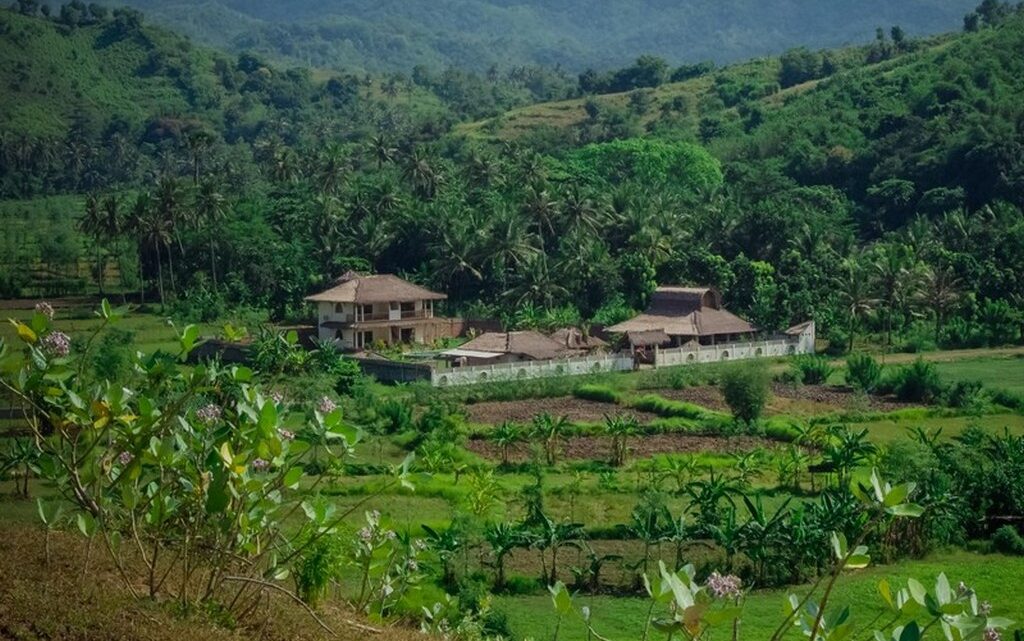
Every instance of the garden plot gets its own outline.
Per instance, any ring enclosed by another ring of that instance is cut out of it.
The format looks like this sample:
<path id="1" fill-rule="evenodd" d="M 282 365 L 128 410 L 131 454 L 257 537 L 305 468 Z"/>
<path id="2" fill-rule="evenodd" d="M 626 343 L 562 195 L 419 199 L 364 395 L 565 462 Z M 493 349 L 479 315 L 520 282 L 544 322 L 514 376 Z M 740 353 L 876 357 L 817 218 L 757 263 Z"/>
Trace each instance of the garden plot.
<path id="1" fill-rule="evenodd" d="M 553 416 L 565 417 L 572 423 L 598 423 L 603 421 L 606 415 L 628 415 L 636 417 L 642 425 L 659 417 L 651 413 L 635 410 L 624 410 L 609 404 L 569 397 L 529 399 L 510 401 L 491 401 L 466 405 L 467 418 L 470 423 L 483 424 L 497 424 L 507 421 L 524 423 L 531 421 L 535 415 L 547 412 Z"/>
<path id="2" fill-rule="evenodd" d="M 772 383 L 772 396 L 766 408 L 766 415 L 813 416 L 853 410 L 886 412 L 915 406 L 913 404 L 900 402 L 890 398 L 858 394 L 850 387 L 820 385 L 806 385 L 798 386 L 781 383 Z M 718 411 L 729 411 L 720 388 L 716 386 L 695 386 L 677 390 L 673 389 L 654 390 L 654 392 L 668 399 L 688 402 Z"/>
<path id="3" fill-rule="evenodd" d="M 727 437 L 673 433 L 643 435 L 630 438 L 627 444 L 630 456 L 640 458 L 661 454 L 711 453 L 716 454 L 732 454 L 749 452 L 761 448 L 770 448 L 778 444 L 768 439 L 748 436 L 733 436 Z M 562 457 L 571 460 L 608 460 L 612 455 L 612 439 L 604 436 L 576 436 L 563 440 L 561 449 Z M 493 460 L 501 459 L 501 448 L 491 441 L 471 438 L 466 445 L 467 449 L 477 454 Z M 527 443 L 517 443 L 509 449 L 510 460 L 521 462 L 531 458 L 531 445 Z"/>

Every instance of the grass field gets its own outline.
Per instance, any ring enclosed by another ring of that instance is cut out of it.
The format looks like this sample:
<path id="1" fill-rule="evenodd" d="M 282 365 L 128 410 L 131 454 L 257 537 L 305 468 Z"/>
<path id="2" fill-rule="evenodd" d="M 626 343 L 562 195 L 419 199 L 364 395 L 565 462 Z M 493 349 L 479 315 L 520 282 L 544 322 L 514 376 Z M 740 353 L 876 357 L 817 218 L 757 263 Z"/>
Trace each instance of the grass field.
<path id="1" fill-rule="evenodd" d="M 903 585 L 910 576 L 931 587 L 939 573 L 945 573 L 953 586 L 962 581 L 979 593 L 980 599 L 990 601 L 995 614 L 1024 622 L 1024 602 L 1017 590 L 1007 588 L 1017 584 L 1024 573 L 1024 558 L 998 555 L 980 555 L 962 551 L 947 551 L 920 561 L 909 561 L 850 573 L 841 579 L 836 590 L 834 602 L 852 605 L 852 620 L 863 627 L 885 610 L 877 591 L 877 583 L 884 578 L 893 586 Z M 577 598 L 576 606 L 589 605 L 593 614 L 595 630 L 612 641 L 633 641 L 639 638 L 649 603 L 646 599 L 586 596 Z M 521 639 L 532 638 L 538 641 L 551 640 L 557 617 L 549 596 L 511 597 L 505 596 L 495 598 L 496 607 L 506 614 L 515 637 Z M 782 618 L 786 589 L 753 592 L 744 605 L 742 638 L 760 641 L 768 638 Z M 577 622 L 565 621 L 558 637 L 561 641 L 582 641 L 588 638 L 584 629 Z M 719 629 L 710 639 L 724 641 L 730 638 L 731 630 Z M 785 638 L 795 640 L 805 638 L 795 631 Z M 798 587 L 791 591 L 800 594 L 805 588 Z M 869 637 L 868 632 L 855 638 Z"/>

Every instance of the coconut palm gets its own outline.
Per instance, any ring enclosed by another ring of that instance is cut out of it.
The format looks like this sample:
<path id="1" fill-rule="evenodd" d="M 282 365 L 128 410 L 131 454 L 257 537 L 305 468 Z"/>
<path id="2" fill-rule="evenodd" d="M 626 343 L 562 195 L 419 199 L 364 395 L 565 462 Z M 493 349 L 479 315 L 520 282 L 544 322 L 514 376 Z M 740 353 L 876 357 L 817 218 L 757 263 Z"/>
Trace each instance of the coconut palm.
<path id="1" fill-rule="evenodd" d="M 213 288 L 217 289 L 216 248 L 216 239 L 220 231 L 220 224 L 226 215 L 226 200 L 212 180 L 206 179 L 199 187 L 194 196 L 193 207 L 193 218 L 197 225 L 206 230 L 210 264 L 210 272 Z"/>
<path id="2" fill-rule="evenodd" d="M 878 300 L 874 297 L 867 271 L 854 256 L 845 260 L 841 267 L 839 276 L 836 280 L 836 290 L 840 304 L 847 316 L 849 338 L 848 351 L 852 351 L 856 333 L 863 319 L 874 307 Z"/>
<path id="3" fill-rule="evenodd" d="M 81 232 L 92 240 L 95 251 L 95 276 L 100 294 L 104 293 L 104 287 L 106 260 L 103 251 L 103 246 L 106 235 L 104 229 L 104 215 L 98 198 L 94 195 L 90 195 L 86 198 L 84 215 L 79 218 L 77 226 Z"/>
<path id="4" fill-rule="evenodd" d="M 937 266 L 929 266 L 923 271 L 922 286 L 918 293 L 921 302 L 933 312 L 935 323 L 935 339 L 937 343 L 940 339 L 942 330 L 948 314 L 956 305 L 962 295 L 962 281 L 957 275 L 953 267 L 948 262 Z"/>

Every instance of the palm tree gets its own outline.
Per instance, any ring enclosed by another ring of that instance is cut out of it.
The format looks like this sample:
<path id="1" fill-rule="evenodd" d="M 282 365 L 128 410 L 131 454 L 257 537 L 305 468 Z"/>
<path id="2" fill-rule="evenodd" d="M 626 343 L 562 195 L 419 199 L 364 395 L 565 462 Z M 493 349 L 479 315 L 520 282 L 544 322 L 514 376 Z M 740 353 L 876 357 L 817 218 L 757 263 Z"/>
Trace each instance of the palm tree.
<path id="1" fill-rule="evenodd" d="M 918 275 L 914 268 L 909 249 L 906 245 L 895 243 L 878 245 L 869 264 L 875 285 L 886 311 L 885 316 L 886 346 L 892 346 L 892 321 L 894 313 L 905 299 L 908 293 L 915 291 Z"/>
<path id="2" fill-rule="evenodd" d="M 373 136 L 368 144 L 369 149 L 376 161 L 378 170 L 382 169 L 384 165 L 393 163 L 398 153 L 398 149 L 391 145 L 387 138 L 382 134 L 378 134 Z"/>
<path id="3" fill-rule="evenodd" d="M 98 199 L 94 194 L 86 197 L 85 212 L 78 222 L 78 229 L 85 235 L 92 239 L 95 250 L 95 275 L 100 295 L 104 293 L 104 281 L 106 262 L 102 246 L 106 235 L 104 231 L 104 216 Z"/>
<path id="4" fill-rule="evenodd" d="M 852 351 L 857 330 L 864 316 L 872 310 L 877 302 L 873 294 L 866 270 L 854 256 L 843 262 L 840 275 L 836 283 L 836 288 L 840 303 L 847 316 L 849 337 L 848 351 Z"/>
<path id="5" fill-rule="evenodd" d="M 351 163 L 343 147 L 336 143 L 330 143 L 323 150 L 319 156 L 316 169 L 317 183 L 321 192 L 330 195 L 337 195 L 342 185 L 343 180 L 351 168 Z"/>
<path id="6" fill-rule="evenodd" d="M 225 199 L 213 181 L 208 179 L 203 181 L 195 195 L 193 205 L 195 221 L 206 230 L 208 243 L 211 277 L 213 287 L 217 290 L 216 249 L 215 245 L 220 226 L 226 212 Z"/>
<path id="7" fill-rule="evenodd" d="M 158 274 L 158 281 L 161 309 L 165 308 L 165 293 L 162 266 L 161 246 L 169 253 L 170 244 L 173 238 L 169 221 L 160 212 L 147 192 L 141 192 L 137 198 L 132 215 L 133 219 L 132 224 L 136 231 L 142 248 L 151 248 L 156 254 L 156 262 Z M 140 251 L 140 258 L 146 252 Z M 140 260 L 140 271 L 142 268 L 142 260 Z"/>
<path id="8" fill-rule="evenodd" d="M 928 266 L 923 273 L 922 287 L 919 294 L 923 303 L 932 311 L 935 321 L 935 339 L 937 343 L 940 339 L 942 330 L 949 311 L 955 307 L 962 294 L 962 280 L 956 275 L 956 271 L 948 262 L 937 266 Z"/>
<path id="9" fill-rule="evenodd" d="M 585 234 L 591 234 L 597 231 L 601 215 L 601 206 L 583 193 L 579 185 L 573 184 L 564 196 L 561 210 L 566 229 L 571 232 L 581 232 Z"/>
<path id="10" fill-rule="evenodd" d="M 213 137 L 209 132 L 202 130 L 189 133 L 185 137 L 185 144 L 190 154 L 192 171 L 193 185 L 198 185 L 200 180 L 201 160 L 203 155 L 213 142 Z"/>
<path id="11" fill-rule="evenodd" d="M 169 270 L 171 288 L 172 292 L 177 293 L 171 241 L 176 241 L 182 256 L 184 257 L 184 247 L 180 237 L 181 223 L 185 222 L 188 212 L 182 207 L 183 195 L 178 179 L 170 175 L 163 175 L 157 183 L 151 215 L 161 219 L 157 226 L 161 228 L 161 234 L 166 234 L 169 239 L 165 246 Z"/>
<path id="12" fill-rule="evenodd" d="M 420 148 L 416 148 L 408 157 L 404 175 L 411 185 L 415 194 L 423 200 L 432 200 L 443 181 L 443 177 L 436 169 L 433 161 Z"/>
<path id="13" fill-rule="evenodd" d="M 538 253 L 525 261 L 518 274 L 518 284 L 504 292 L 504 297 L 518 307 L 529 304 L 545 309 L 549 309 L 555 306 L 557 302 L 566 298 L 569 291 L 555 278 L 553 272 L 549 268 L 546 254 Z"/>

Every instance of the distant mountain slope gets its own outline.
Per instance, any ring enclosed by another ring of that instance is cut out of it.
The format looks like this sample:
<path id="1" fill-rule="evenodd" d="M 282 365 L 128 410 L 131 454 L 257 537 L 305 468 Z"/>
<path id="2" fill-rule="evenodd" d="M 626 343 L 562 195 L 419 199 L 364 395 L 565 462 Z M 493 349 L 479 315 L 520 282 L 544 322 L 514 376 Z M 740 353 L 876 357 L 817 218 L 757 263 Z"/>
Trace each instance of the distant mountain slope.
<path id="1" fill-rule="evenodd" d="M 495 64 L 503 67 L 526 64 L 559 65 L 574 71 L 619 66 L 644 53 L 655 53 L 676 62 L 713 60 L 720 63 L 779 52 L 794 46 L 829 47 L 865 42 L 873 37 L 875 28 L 900 24 L 911 36 L 958 29 L 964 14 L 977 4 L 976 0 L 678 0 L 346 0 L 126 0 L 152 18 L 210 44 L 237 49 L 250 49 L 318 66 L 408 71 L 416 64 L 484 69 Z"/>

